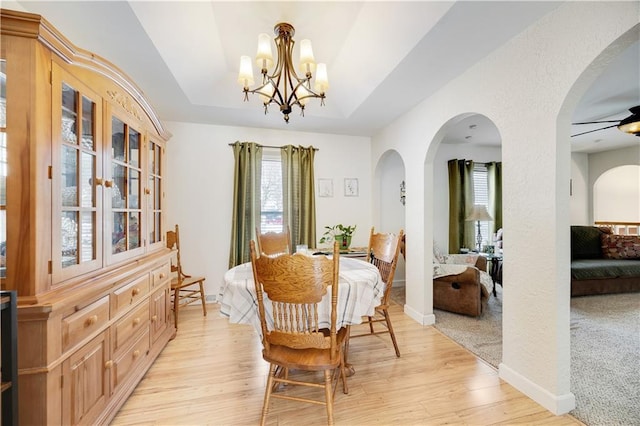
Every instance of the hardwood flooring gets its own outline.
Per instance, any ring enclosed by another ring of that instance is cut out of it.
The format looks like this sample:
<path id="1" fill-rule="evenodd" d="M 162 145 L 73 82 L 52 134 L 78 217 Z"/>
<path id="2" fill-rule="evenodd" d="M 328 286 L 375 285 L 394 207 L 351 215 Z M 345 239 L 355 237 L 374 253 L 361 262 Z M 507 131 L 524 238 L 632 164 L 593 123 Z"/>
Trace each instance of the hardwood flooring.
<path id="1" fill-rule="evenodd" d="M 393 305 L 390 309 L 402 357 L 397 359 L 388 335 L 367 336 L 351 340 L 349 358 L 356 371 L 348 380 L 349 394 L 344 395 L 340 386 L 335 395 L 334 418 L 336 425 L 507 425 L 517 424 L 558 425 L 583 425 L 570 415 L 555 416 L 499 378 L 495 369 L 432 327 L 421 326 L 405 315 L 399 305 Z M 219 305 L 208 305 L 208 315 L 203 318 L 201 308 L 197 306 L 181 309 L 179 330 L 176 338 L 168 345 L 114 419 L 111 425 L 253 425 L 259 423 L 268 366 L 261 358 L 261 345 L 258 336 L 251 326 L 232 324 L 219 315 Z M 326 425 L 324 406 L 275 399 L 271 401 L 267 425 Z M 321 395 L 315 388 L 304 391 Z"/>

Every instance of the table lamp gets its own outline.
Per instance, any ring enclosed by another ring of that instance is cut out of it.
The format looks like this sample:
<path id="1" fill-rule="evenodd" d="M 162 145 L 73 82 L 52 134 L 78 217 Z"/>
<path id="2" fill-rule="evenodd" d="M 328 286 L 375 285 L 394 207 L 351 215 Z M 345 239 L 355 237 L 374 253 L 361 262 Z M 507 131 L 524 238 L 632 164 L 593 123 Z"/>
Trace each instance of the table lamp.
<path id="1" fill-rule="evenodd" d="M 466 217 L 465 221 L 477 221 L 477 252 L 480 253 L 481 251 L 482 236 L 481 232 L 480 223 L 482 221 L 492 221 L 493 219 L 487 210 L 485 205 L 474 205 L 474 206 L 470 214 Z"/>

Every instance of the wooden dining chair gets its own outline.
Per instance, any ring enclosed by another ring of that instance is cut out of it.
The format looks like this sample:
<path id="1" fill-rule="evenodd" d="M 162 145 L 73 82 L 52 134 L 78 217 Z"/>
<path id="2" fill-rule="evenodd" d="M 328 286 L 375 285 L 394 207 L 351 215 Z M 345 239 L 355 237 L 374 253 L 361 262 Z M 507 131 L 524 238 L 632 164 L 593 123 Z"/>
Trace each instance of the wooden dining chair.
<path id="1" fill-rule="evenodd" d="M 339 247 L 335 242 L 332 259 L 322 256 L 309 256 L 302 254 L 286 254 L 275 257 L 265 256 L 258 257 L 255 242 L 250 241 L 250 250 L 263 346 L 262 356 L 270 365 L 260 423 L 265 424 L 271 397 L 325 405 L 329 425 L 333 425 L 333 400 L 338 381 L 342 380 L 343 392 L 348 393 L 345 365 L 344 346 L 349 330 L 345 327 L 336 331 L 339 263 Z M 324 399 L 291 395 L 288 391 L 276 392 L 280 384 L 301 385 L 324 389 Z M 330 325 L 319 324 L 318 305 L 331 286 L 331 308 Z M 293 379 L 288 371 L 292 370 L 321 371 L 325 374 L 323 383 Z"/>
<path id="2" fill-rule="evenodd" d="M 258 253 L 270 256 L 276 256 L 282 254 L 292 254 L 292 247 L 290 231 L 288 226 L 284 226 L 283 232 L 277 233 L 272 231 L 262 234 L 257 226 L 256 231 L 256 236 L 258 244 Z"/>
<path id="3" fill-rule="evenodd" d="M 396 356 L 400 358 L 400 352 L 393 329 L 391 319 L 388 310 L 392 285 L 401 245 L 405 232 L 401 229 L 398 234 L 388 233 L 375 233 L 372 226 L 367 252 L 367 261 L 375 265 L 378 269 L 385 284 L 384 293 L 380 303 L 375 309 L 374 316 L 370 316 L 363 320 L 363 324 L 369 324 L 369 333 L 352 334 L 350 337 L 360 337 L 375 334 L 389 333 L 395 349 Z M 374 323 L 382 323 L 383 328 L 374 329 Z"/>
<path id="4" fill-rule="evenodd" d="M 175 230 L 167 231 L 166 246 L 170 249 L 176 251 L 176 260 L 172 262 L 171 269 L 172 275 L 171 285 L 173 309 L 176 329 L 178 328 L 179 309 L 182 307 L 194 302 L 201 301 L 204 316 L 207 316 L 204 287 L 205 276 L 193 276 L 185 274 L 182 268 L 181 257 L 179 231 L 179 227 L 176 223 Z"/>

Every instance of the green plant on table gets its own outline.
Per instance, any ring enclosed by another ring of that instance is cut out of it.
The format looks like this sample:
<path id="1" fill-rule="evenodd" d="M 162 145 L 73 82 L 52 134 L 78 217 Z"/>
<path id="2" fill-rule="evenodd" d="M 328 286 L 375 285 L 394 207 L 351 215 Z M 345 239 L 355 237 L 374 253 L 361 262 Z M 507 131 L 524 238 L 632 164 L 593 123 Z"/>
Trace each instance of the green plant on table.
<path id="1" fill-rule="evenodd" d="M 325 226 L 325 231 L 320 241 L 321 244 L 325 243 L 329 243 L 335 240 L 339 241 L 343 247 L 347 248 L 350 244 L 350 240 L 352 236 L 356 229 L 356 225 L 352 226 L 345 226 L 341 224 L 338 224 L 333 226 Z"/>

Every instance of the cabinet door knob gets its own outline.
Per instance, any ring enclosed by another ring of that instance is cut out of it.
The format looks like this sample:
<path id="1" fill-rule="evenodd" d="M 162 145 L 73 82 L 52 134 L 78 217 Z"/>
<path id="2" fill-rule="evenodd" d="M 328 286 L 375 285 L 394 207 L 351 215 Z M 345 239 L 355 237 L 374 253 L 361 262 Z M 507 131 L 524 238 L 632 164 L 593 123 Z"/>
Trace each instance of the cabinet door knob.
<path id="1" fill-rule="evenodd" d="M 94 181 L 96 186 L 102 186 L 104 184 L 104 180 L 101 178 L 95 178 Z"/>
<path id="2" fill-rule="evenodd" d="M 156 316 L 158 315 L 154 315 L 151 317 L 151 321 L 154 322 L 156 321 L 158 317 Z"/>
<path id="3" fill-rule="evenodd" d="M 134 359 L 139 357 L 140 356 L 140 352 L 139 350 L 135 350 L 133 353 L 133 357 Z"/>
<path id="4" fill-rule="evenodd" d="M 135 318 L 133 321 L 133 325 L 136 326 L 141 323 L 139 322 L 141 321 L 140 318 Z"/>
<path id="5" fill-rule="evenodd" d="M 145 188 L 145 194 L 148 195 L 152 192 L 150 190 L 149 188 Z"/>
<path id="6" fill-rule="evenodd" d="M 105 180 L 104 183 L 105 187 L 111 188 L 113 185 L 113 181 L 109 180 Z"/>
<path id="7" fill-rule="evenodd" d="M 109 360 L 105 362 L 105 369 L 111 369 L 113 365 L 113 360 Z"/>
<path id="8" fill-rule="evenodd" d="M 97 315 L 93 315 L 89 317 L 88 317 L 86 321 L 85 322 L 85 326 L 88 327 L 89 327 L 97 323 L 98 319 Z"/>
<path id="9" fill-rule="evenodd" d="M 132 295 L 134 296 L 136 296 L 140 293 L 140 289 L 139 288 L 136 288 L 132 289 Z"/>
<path id="10" fill-rule="evenodd" d="M 159 276 L 160 279 L 164 279 L 166 276 L 166 274 L 164 273 L 160 273 Z"/>

